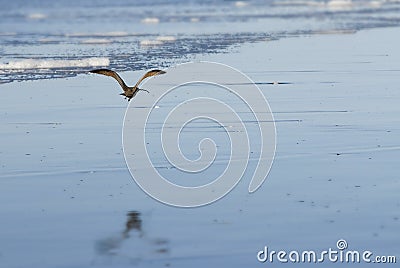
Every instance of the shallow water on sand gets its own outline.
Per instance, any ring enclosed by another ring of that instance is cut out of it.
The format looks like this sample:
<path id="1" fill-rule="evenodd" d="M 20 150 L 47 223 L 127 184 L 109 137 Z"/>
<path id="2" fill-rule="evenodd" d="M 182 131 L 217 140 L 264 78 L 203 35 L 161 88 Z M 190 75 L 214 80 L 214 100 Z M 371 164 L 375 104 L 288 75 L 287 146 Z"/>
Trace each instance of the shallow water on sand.
<path id="1" fill-rule="evenodd" d="M 236 48 L 236 53 L 201 55 L 195 59 L 223 62 L 243 71 L 257 83 L 270 103 L 276 122 L 278 141 L 276 158 L 268 179 L 255 194 L 247 194 L 249 178 L 245 178 L 229 195 L 214 204 L 196 209 L 179 209 L 163 205 L 150 198 L 133 182 L 125 164 L 121 147 L 121 128 L 126 104 L 113 90 L 117 85 L 113 80 L 96 76 L 79 76 L 74 78 L 3 84 L 0 93 L 1 134 L 0 143 L 1 174 L 0 181 L 0 267 L 205 267 L 254 267 L 280 264 L 258 263 L 256 254 L 266 246 L 273 250 L 310 250 L 321 251 L 335 247 L 338 239 L 346 239 L 351 250 L 370 250 L 376 255 L 395 255 L 399 253 L 400 198 L 398 194 L 400 187 L 397 165 L 400 151 L 399 137 L 400 129 L 398 100 L 400 92 L 397 85 L 400 58 L 398 28 L 362 31 L 355 34 L 312 35 L 269 42 L 252 43 Z M 124 72 L 123 77 L 139 77 L 140 72 Z M 290 264 L 284 266 L 309 267 L 308 263 Z M 140 110 L 140 94 L 132 103 Z M 383 264 L 368 264 L 375 268 Z"/>

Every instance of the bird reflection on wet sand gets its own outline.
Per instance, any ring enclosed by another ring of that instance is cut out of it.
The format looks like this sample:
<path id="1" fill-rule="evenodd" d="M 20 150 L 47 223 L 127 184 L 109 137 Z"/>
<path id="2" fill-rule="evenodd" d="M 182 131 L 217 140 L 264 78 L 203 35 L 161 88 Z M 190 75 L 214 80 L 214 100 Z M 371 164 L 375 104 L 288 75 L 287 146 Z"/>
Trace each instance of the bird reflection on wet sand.
<path id="1" fill-rule="evenodd" d="M 140 235 L 138 236 L 142 237 L 142 221 L 140 217 L 140 213 L 136 211 L 130 211 L 132 212 L 128 212 L 127 217 L 128 215 L 128 220 L 127 220 L 125 229 L 122 233 L 123 237 L 128 238 L 129 238 L 129 232 L 132 230 L 136 230 Z"/>
<path id="2" fill-rule="evenodd" d="M 127 219 L 125 223 L 125 228 L 119 233 L 104 239 L 100 240 L 95 243 L 95 249 L 97 254 L 103 256 L 122 256 L 122 255 L 132 261 L 138 261 L 147 254 L 154 256 L 153 254 L 167 254 L 169 251 L 168 244 L 168 240 L 160 238 L 151 238 L 147 236 L 143 230 L 143 223 L 141 213 L 137 211 L 131 211 L 127 213 Z M 125 248 L 124 253 L 121 252 L 123 245 L 129 243 L 130 250 L 128 252 L 128 257 Z"/>

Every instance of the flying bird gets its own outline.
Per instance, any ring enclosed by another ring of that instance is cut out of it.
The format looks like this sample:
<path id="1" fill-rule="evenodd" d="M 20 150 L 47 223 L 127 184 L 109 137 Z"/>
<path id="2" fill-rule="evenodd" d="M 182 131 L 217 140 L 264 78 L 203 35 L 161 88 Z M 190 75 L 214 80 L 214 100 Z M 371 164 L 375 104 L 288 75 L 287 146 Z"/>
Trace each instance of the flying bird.
<path id="1" fill-rule="evenodd" d="M 129 101 L 140 91 L 145 91 L 149 93 L 147 90 L 139 88 L 140 83 L 145 79 L 149 77 L 166 73 L 165 71 L 159 70 L 157 69 L 148 71 L 147 73 L 143 75 L 133 87 L 127 86 L 121 77 L 114 71 L 107 69 L 94 69 L 96 70 L 91 70 L 90 73 L 93 73 L 100 74 L 112 77 L 117 81 L 123 90 L 124 92 L 119 95 L 125 96 L 125 98 Z"/>

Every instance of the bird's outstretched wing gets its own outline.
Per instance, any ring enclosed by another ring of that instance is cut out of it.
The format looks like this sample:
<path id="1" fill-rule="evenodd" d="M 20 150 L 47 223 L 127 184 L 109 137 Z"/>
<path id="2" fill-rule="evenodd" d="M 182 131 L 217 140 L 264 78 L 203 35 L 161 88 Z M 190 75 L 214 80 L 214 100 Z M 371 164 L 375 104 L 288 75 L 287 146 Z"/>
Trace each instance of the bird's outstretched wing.
<path id="1" fill-rule="evenodd" d="M 107 69 L 94 69 L 96 70 L 91 70 L 90 73 L 95 73 L 104 75 L 112 77 L 117 80 L 117 81 L 120 85 L 124 91 L 126 91 L 128 87 L 120 76 L 114 71 Z"/>
<path id="2" fill-rule="evenodd" d="M 142 78 L 141 77 L 134 87 L 135 88 L 137 88 L 143 80 L 149 77 L 162 74 L 165 74 L 166 72 L 161 70 L 155 69 L 156 70 L 152 70 L 148 71 Z"/>

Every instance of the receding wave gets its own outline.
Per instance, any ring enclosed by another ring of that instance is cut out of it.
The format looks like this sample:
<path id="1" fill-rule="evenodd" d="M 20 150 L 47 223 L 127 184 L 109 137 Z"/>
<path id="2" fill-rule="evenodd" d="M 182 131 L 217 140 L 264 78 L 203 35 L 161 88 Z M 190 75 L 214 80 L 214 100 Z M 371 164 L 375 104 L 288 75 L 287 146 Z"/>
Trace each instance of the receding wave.
<path id="1" fill-rule="evenodd" d="M 91 57 L 93 58 L 77 59 L 70 60 L 66 59 L 50 59 L 46 60 L 42 59 L 26 59 L 15 61 L 11 61 L 7 63 L 0 64 L 0 70 L 16 70 L 39 69 L 50 69 L 59 68 L 82 67 L 88 67 L 109 66 L 110 62 L 109 58 L 103 57 Z"/>
<path id="2" fill-rule="evenodd" d="M 66 37 L 125 37 L 135 35 L 130 33 L 122 31 L 113 31 L 111 32 L 103 32 L 87 33 L 83 32 L 69 33 L 65 34 Z"/>
<path id="3" fill-rule="evenodd" d="M 5 25 L 0 32 L 0 84 L 16 81 L 71 77 L 97 66 L 105 66 L 119 71 L 138 70 L 167 67 L 183 60 L 189 60 L 201 54 L 227 52 L 244 43 L 272 41 L 288 37 L 317 34 L 351 34 L 364 29 L 400 26 L 400 0 L 258 0 L 206 1 L 200 4 L 195 1 L 183 1 L 139 0 L 129 4 L 122 1 L 103 1 L 100 6 L 97 0 L 77 1 L 72 6 L 69 0 L 59 0 L 56 5 L 44 5 L 38 10 L 36 1 L 25 1 L 23 5 L 18 5 L 18 12 L 8 12 L 15 9 L 15 1 L 5 1 L 0 12 L 0 25 Z M 175 9 L 176 4 L 181 9 Z"/>

